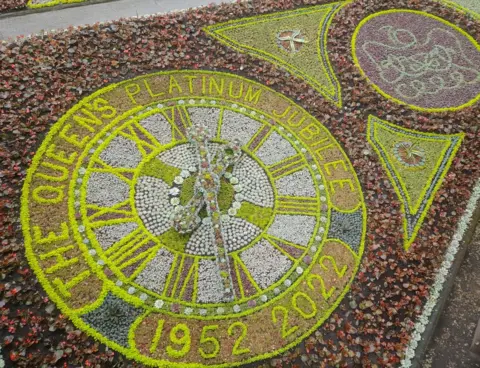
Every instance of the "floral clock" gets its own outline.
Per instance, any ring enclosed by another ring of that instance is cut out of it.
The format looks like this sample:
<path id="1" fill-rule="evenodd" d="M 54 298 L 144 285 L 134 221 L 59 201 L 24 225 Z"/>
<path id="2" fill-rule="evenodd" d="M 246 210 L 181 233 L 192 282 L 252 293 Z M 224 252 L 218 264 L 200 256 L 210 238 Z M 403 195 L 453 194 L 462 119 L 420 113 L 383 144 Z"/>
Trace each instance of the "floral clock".
<path id="1" fill-rule="evenodd" d="M 48 294 L 79 328 L 129 357 L 150 365 L 174 367 L 229 367 L 273 356 L 299 343 L 324 321 L 344 297 L 355 274 L 362 256 L 366 221 L 363 195 L 353 168 L 341 147 L 324 126 L 296 104 L 265 86 L 231 74 L 202 71 L 159 72 L 110 86 L 86 98 L 73 108 L 53 127 L 34 159 L 23 192 L 23 223 L 29 260 Z"/>

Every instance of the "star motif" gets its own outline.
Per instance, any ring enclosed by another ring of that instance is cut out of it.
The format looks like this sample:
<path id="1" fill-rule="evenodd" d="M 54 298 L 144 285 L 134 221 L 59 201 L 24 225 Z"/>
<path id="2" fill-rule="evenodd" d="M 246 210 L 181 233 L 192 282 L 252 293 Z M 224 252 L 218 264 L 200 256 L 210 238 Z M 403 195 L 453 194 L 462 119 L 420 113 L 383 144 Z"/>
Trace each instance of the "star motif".
<path id="1" fill-rule="evenodd" d="M 301 30 L 293 30 L 291 31 L 283 31 L 277 34 L 277 39 L 280 46 L 287 51 L 294 53 L 299 51 L 300 47 L 304 44 L 308 42 L 301 34 Z"/>

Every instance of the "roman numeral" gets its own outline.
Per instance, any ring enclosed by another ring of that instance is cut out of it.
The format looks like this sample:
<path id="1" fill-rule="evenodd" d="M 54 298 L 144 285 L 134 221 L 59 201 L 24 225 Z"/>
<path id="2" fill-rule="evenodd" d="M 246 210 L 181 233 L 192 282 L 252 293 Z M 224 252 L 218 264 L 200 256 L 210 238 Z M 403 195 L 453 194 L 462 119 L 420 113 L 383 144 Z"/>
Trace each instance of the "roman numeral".
<path id="1" fill-rule="evenodd" d="M 182 300 L 190 301 L 195 300 L 196 296 L 193 295 L 194 290 L 196 290 L 196 284 L 198 280 L 198 259 L 193 259 L 192 262 L 189 262 L 189 265 L 184 266 L 184 271 L 187 270 L 186 276 L 181 281 L 181 287 L 179 290 L 180 284 L 178 285 L 177 290 L 179 289 L 178 299 L 184 299 Z"/>
<path id="2" fill-rule="evenodd" d="M 316 198 L 305 197 L 285 196 L 279 196 L 276 200 L 277 213 L 284 214 L 300 214 L 312 216 L 316 216 L 320 211 L 320 205 Z"/>
<path id="3" fill-rule="evenodd" d="M 189 120 L 187 111 L 184 107 L 180 107 L 176 107 L 172 107 L 167 109 L 164 109 L 161 113 L 173 127 L 173 135 L 175 140 L 180 141 L 187 139 L 187 131 L 191 124 Z"/>
<path id="4" fill-rule="evenodd" d="M 266 240 L 282 253 L 286 256 L 293 261 L 295 261 L 301 257 L 305 253 L 306 248 L 300 245 L 294 244 L 281 239 L 279 239 L 270 235 L 262 236 Z"/>
<path id="5" fill-rule="evenodd" d="M 133 122 L 119 132 L 119 134 L 135 142 L 137 146 L 143 157 L 148 156 L 152 151 L 161 146 L 159 142 L 145 129 L 141 125 L 136 122 Z"/>
<path id="6" fill-rule="evenodd" d="M 163 289 L 162 296 L 168 296 L 172 294 L 172 291 L 175 291 L 175 284 L 178 280 L 179 275 L 183 266 L 185 255 L 175 254 L 174 259 L 170 267 L 170 270 Z"/>
<path id="7" fill-rule="evenodd" d="M 99 158 L 92 157 L 91 162 L 93 163 L 93 167 L 91 168 L 91 172 L 107 172 L 113 174 L 118 177 L 124 181 L 131 186 L 136 169 L 122 168 L 113 167 L 109 165 Z"/>
<path id="8" fill-rule="evenodd" d="M 86 204 L 87 218 L 91 226 L 95 228 L 122 222 L 131 222 L 135 221 L 134 214 L 129 199 L 128 199 L 111 207 L 103 207 L 92 204 Z"/>
<path id="9" fill-rule="evenodd" d="M 184 291 L 188 284 L 188 282 L 192 277 L 193 272 L 195 269 L 195 264 L 192 258 L 183 254 L 178 265 L 175 270 L 176 274 L 172 279 L 168 286 L 169 289 L 166 294 L 173 298 L 177 296 L 181 298 Z"/>
<path id="10" fill-rule="evenodd" d="M 275 164 L 270 166 L 267 168 L 270 173 L 275 180 L 299 170 L 305 165 L 304 157 L 300 154 L 298 154 L 283 160 Z"/>
<path id="11" fill-rule="evenodd" d="M 261 128 L 260 128 L 247 145 L 247 149 L 251 152 L 255 152 L 267 138 L 270 134 L 272 130 L 272 126 L 268 125 L 265 125 Z"/>
<path id="12" fill-rule="evenodd" d="M 234 264 L 233 264 L 236 274 L 237 281 L 239 286 L 242 298 L 246 296 L 248 297 L 254 293 L 261 291 L 260 287 L 258 285 L 250 274 L 249 270 L 238 255 L 239 254 L 232 254 L 232 258 L 234 259 Z"/>
<path id="13" fill-rule="evenodd" d="M 119 241 L 105 251 L 105 255 L 109 264 L 126 273 L 132 278 L 141 271 L 142 268 L 154 257 L 161 245 L 157 244 L 151 239 L 150 235 L 146 234 L 143 230 L 137 229 L 124 238 Z"/>

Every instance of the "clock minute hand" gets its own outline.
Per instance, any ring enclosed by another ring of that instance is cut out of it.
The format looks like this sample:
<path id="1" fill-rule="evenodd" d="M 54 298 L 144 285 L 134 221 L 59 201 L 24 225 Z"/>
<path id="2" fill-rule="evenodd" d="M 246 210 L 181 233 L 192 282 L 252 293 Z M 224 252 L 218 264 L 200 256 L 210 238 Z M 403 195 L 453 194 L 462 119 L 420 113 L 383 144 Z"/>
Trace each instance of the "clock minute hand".
<path id="1" fill-rule="evenodd" d="M 220 188 L 220 179 L 229 167 L 238 161 L 241 156 L 241 150 L 239 141 L 235 141 L 230 144 L 224 149 L 219 151 L 215 157 L 211 159 L 208 147 L 208 130 L 202 126 L 194 126 L 189 131 L 189 139 L 196 147 L 200 162 L 197 179 L 195 185 L 194 195 L 188 204 L 180 211 L 183 213 L 177 213 L 177 221 L 174 221 L 175 227 L 181 232 L 191 232 L 198 226 L 201 220 L 198 214 L 203 206 L 206 206 L 208 216 L 211 217 L 214 246 L 214 251 L 216 256 L 216 260 L 222 282 L 224 299 L 230 301 L 234 299 L 234 292 L 227 252 L 222 230 L 221 214 L 218 202 L 218 195 Z"/>
<path id="2" fill-rule="evenodd" d="M 179 233 L 184 234 L 191 233 L 200 226 L 202 220 L 199 215 L 200 212 L 206 204 L 204 196 L 202 184 L 199 181 L 200 176 L 198 174 L 194 189 L 194 193 L 191 199 L 183 206 L 177 206 L 172 216 L 172 225 Z M 216 156 L 212 159 L 209 154 L 208 155 L 208 162 L 212 172 L 220 178 L 223 177 L 227 169 L 241 158 L 241 149 L 239 140 L 235 140 L 230 144 L 229 144 L 223 149 L 218 150 Z M 197 142 L 194 138 L 190 137 L 190 141 L 196 146 L 198 152 L 198 146 Z M 208 145 L 205 144 L 204 147 L 208 153 Z M 200 166 L 198 172 L 200 172 L 201 170 Z"/>

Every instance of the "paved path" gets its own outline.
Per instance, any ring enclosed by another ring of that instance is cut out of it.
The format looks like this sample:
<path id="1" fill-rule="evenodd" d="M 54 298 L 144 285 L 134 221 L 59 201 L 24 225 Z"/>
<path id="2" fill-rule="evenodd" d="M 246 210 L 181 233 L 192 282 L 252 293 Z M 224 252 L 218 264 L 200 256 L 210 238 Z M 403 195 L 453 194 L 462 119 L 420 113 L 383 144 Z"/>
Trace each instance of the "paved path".
<path id="1" fill-rule="evenodd" d="M 178 9 L 183 9 L 205 5 L 212 3 L 220 3 L 220 0 L 120 0 L 110 2 L 56 9 L 49 11 L 10 16 L 6 18 L 0 18 L 0 39 L 4 39 L 21 35 L 25 35 L 42 32 L 42 30 L 63 29 L 71 25 L 80 25 L 112 20 L 124 17 L 129 17 L 139 15 L 146 15 L 161 12 L 166 12 Z"/>
<path id="2" fill-rule="evenodd" d="M 469 355 L 469 349 L 480 314 L 480 225 L 478 225 L 475 236 L 467 251 L 465 258 L 455 279 L 454 285 L 445 309 L 442 313 L 425 357 L 420 367 L 424 368 L 480 368 L 480 361 L 473 358 Z"/>

